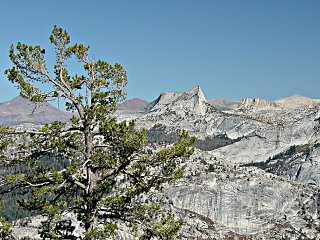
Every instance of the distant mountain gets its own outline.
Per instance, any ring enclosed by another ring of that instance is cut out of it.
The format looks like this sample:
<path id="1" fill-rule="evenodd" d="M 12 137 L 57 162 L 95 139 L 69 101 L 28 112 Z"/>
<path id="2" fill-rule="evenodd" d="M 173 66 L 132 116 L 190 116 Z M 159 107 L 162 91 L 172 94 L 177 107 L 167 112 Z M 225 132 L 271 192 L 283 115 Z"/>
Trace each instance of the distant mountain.
<path id="1" fill-rule="evenodd" d="M 320 99 L 313 99 L 296 94 L 289 97 L 276 100 L 269 100 L 257 98 L 241 98 L 240 102 L 222 98 L 218 99 L 209 100 L 208 103 L 217 109 L 222 111 L 240 109 L 249 109 L 264 110 L 291 109 L 308 108 L 312 108 L 320 105 Z"/>
<path id="2" fill-rule="evenodd" d="M 55 121 L 69 121 L 72 115 L 71 113 L 65 112 L 58 109 L 49 104 L 45 103 L 35 103 L 23 98 L 19 96 L 6 102 L 0 103 L 0 125 L 11 126 L 17 125 L 25 123 L 42 124 L 49 123 Z"/>
<path id="3" fill-rule="evenodd" d="M 279 99 L 275 101 L 274 102 L 286 108 L 307 108 L 314 107 L 320 105 L 320 99 L 312 99 L 304 96 L 298 95 L 300 94 L 296 94 L 285 98 Z"/>
<path id="4" fill-rule="evenodd" d="M 282 98 L 277 100 L 269 100 L 257 98 L 242 98 L 238 107 L 240 109 L 270 110 L 289 109 L 313 108 L 320 105 L 320 99 L 313 99 L 303 96 L 296 94 L 286 98 Z"/>
<path id="5" fill-rule="evenodd" d="M 144 110 L 155 113 L 160 114 L 167 114 L 168 110 L 169 112 L 174 111 L 180 114 L 180 113 L 184 115 L 185 113 L 189 114 L 204 115 L 208 111 L 213 110 L 212 106 L 208 103 L 203 93 L 202 89 L 198 86 L 197 86 L 186 92 L 179 93 L 175 92 L 165 92 L 161 93 L 159 97 L 155 100 L 146 106 Z M 189 110 L 192 109 L 192 112 Z"/>
<path id="6" fill-rule="evenodd" d="M 217 98 L 219 99 L 208 100 L 208 103 L 214 107 L 219 110 L 229 110 L 238 106 L 239 104 L 239 102 L 238 101 L 230 100 L 231 99 Z"/>
<path id="7" fill-rule="evenodd" d="M 127 100 L 118 105 L 118 110 L 137 110 L 145 107 L 150 103 L 146 101 L 138 98 L 132 98 L 134 99 Z"/>

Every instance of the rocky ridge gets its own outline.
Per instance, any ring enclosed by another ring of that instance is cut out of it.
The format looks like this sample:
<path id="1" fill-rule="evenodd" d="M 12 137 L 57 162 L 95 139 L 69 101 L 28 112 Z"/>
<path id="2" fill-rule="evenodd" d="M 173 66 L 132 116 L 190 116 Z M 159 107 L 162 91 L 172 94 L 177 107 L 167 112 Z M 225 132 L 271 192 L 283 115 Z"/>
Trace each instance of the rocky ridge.
<path id="1" fill-rule="evenodd" d="M 257 108 L 261 110 L 262 109 L 278 109 L 281 107 L 280 105 L 273 101 L 266 100 L 258 98 L 242 98 L 240 101 L 240 105 L 237 107 L 241 109 L 242 108 L 246 109 L 251 108 Z"/>
<path id="2" fill-rule="evenodd" d="M 175 210 L 187 222 L 180 234 L 180 239 L 315 239 L 319 239 L 320 201 L 319 187 L 320 179 L 320 170 L 318 166 L 320 158 L 319 110 L 318 100 L 311 100 L 312 104 L 306 98 L 293 104 L 291 100 L 271 101 L 255 99 L 242 99 L 241 103 L 231 110 L 219 111 L 207 102 L 199 86 L 182 93 L 163 93 L 151 104 L 142 111 L 125 115 L 118 115 L 119 120 L 128 119 L 135 119 L 137 126 L 146 128 L 162 140 L 170 142 L 177 130 L 182 128 L 188 130 L 191 135 L 203 140 L 212 140 L 216 136 L 223 136 L 234 141 L 230 141 L 223 145 L 209 151 L 197 150 L 190 161 L 186 162 L 186 168 L 185 177 L 175 184 L 166 188 L 165 193 L 172 202 Z M 295 148 L 292 152 L 288 154 L 289 150 Z M 291 102 L 289 107 L 286 102 Z"/>

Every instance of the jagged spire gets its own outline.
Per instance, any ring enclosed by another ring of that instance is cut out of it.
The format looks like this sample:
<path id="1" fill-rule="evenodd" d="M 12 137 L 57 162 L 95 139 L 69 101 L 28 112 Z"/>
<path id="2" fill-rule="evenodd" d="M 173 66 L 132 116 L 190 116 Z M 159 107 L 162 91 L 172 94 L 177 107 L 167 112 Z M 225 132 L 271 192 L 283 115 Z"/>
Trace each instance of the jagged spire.
<path id="1" fill-rule="evenodd" d="M 207 102 L 207 101 L 203 92 L 200 86 L 198 85 L 191 89 L 191 91 L 192 91 L 196 94 L 198 95 L 199 99 L 199 101 L 203 102 Z"/>

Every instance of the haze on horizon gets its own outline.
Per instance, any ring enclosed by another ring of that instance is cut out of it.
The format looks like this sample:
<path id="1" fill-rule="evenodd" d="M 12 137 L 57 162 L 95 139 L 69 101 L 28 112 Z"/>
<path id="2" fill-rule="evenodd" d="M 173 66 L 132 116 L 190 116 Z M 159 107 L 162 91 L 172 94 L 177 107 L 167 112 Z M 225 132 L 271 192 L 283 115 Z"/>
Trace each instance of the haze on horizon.
<path id="1" fill-rule="evenodd" d="M 320 81 L 320 2 L 315 0 L 305 1 L 255 1 L 251 0 L 241 1 L 212 1 L 208 0 L 196 1 L 149 1 L 145 0 L 137 1 L 79 1 L 53 2 L 36 0 L 32 1 L 1 1 L 0 18 L 1 22 L 0 53 L 0 103 L 17 96 L 18 92 L 2 73 L 11 66 L 8 56 L 8 51 L 11 43 L 21 42 L 44 47 L 49 55 L 53 53 L 48 39 L 54 24 L 64 28 L 70 33 L 72 42 L 84 43 L 91 46 L 91 55 L 97 59 L 103 59 L 112 63 L 120 62 L 127 71 L 129 82 L 127 87 L 128 99 L 136 97 L 149 101 L 156 99 L 160 92 L 170 91 L 179 92 L 185 91 L 197 85 L 201 86 L 207 99 L 226 98 L 237 100 L 243 97 L 257 97 L 267 99 L 283 98 L 297 93 L 311 98 L 319 98 Z M 52 60 L 48 55 L 49 65 L 53 65 Z"/>

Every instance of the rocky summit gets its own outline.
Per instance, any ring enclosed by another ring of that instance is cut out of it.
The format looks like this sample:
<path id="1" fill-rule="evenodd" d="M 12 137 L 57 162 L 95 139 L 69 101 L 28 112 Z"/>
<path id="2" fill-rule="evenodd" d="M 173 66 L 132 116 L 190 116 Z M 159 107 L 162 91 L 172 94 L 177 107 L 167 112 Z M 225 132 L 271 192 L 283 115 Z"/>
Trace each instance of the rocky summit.
<path id="1" fill-rule="evenodd" d="M 320 100 L 307 98 L 297 95 L 274 101 L 268 100 L 243 98 L 240 102 L 228 101 L 207 101 L 200 87 L 196 87 L 183 93 L 171 92 L 161 93 L 157 99 L 141 109 L 128 111 L 118 110 L 115 115 L 120 120 L 135 120 L 137 128 L 146 128 L 150 144 L 169 144 L 177 140 L 179 129 L 184 129 L 197 138 L 195 145 L 195 152 L 189 160 L 184 163 L 185 169 L 184 177 L 174 184 L 165 186 L 161 198 L 165 199 L 178 216 L 184 219 L 185 223 L 179 234 L 178 239 L 320 239 L 320 109 Z M 120 235 L 120 239 L 130 239 L 134 237 L 124 231 Z"/>

